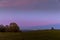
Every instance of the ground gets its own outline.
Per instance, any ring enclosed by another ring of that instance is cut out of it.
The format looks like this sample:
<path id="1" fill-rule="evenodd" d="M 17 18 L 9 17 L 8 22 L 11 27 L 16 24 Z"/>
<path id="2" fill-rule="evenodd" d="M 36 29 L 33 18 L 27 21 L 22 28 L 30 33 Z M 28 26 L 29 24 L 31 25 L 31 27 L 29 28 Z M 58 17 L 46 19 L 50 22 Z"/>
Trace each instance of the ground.
<path id="1" fill-rule="evenodd" d="M 21 40 L 21 33 L 19 32 L 0 32 L 0 40 Z"/>
<path id="2" fill-rule="evenodd" d="M 40 31 L 36 31 L 32 32 L 34 31 L 30 32 L 25 32 L 23 37 L 24 39 L 25 40 L 60 40 L 60 30 L 42 30 Z"/>
<path id="3" fill-rule="evenodd" d="M 37 30 L 39 31 L 35 31 L 25 32 L 0 32 L 0 40 L 60 40 L 60 30 L 39 30 L 41 31 Z"/>

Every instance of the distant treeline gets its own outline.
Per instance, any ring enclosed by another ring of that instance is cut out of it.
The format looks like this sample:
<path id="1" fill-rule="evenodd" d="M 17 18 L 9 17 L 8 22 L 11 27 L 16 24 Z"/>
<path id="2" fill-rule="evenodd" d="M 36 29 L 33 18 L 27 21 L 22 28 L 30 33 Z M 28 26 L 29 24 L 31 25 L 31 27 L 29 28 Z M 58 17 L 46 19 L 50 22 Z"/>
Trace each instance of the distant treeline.
<path id="1" fill-rule="evenodd" d="M 20 32 L 19 26 L 15 23 L 14 22 L 12 23 L 8 24 L 10 25 L 5 25 L 5 27 L 2 23 L 0 26 L 0 32 Z"/>

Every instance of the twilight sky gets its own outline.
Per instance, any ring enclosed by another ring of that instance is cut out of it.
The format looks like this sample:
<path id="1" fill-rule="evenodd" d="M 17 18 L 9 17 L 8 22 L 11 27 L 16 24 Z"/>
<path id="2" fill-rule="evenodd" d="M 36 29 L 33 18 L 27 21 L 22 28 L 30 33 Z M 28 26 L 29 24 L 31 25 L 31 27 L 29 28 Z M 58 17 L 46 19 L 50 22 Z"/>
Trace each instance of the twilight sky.
<path id="1" fill-rule="evenodd" d="M 5 25 L 10 23 L 11 22 L 16 22 L 18 25 L 22 27 L 22 26 L 25 27 L 29 26 L 27 27 L 32 26 L 38 26 L 45 25 L 56 24 L 60 24 L 60 0 L 0 0 L 0 24 L 4 24 Z"/>

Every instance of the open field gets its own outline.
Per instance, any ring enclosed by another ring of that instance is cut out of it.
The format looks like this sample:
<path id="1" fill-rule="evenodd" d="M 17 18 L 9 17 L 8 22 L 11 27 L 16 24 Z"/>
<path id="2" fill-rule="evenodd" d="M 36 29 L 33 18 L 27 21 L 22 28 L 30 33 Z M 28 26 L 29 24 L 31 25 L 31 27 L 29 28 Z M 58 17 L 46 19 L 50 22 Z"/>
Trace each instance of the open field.
<path id="1" fill-rule="evenodd" d="M 24 32 L 19 33 L 21 32 L 0 32 L 0 40 L 60 40 L 60 31 L 58 30 L 42 30 L 40 31 L 36 31 Z"/>
<path id="2" fill-rule="evenodd" d="M 0 32 L 0 40 L 21 40 L 21 33 L 9 32 Z"/>
<path id="3" fill-rule="evenodd" d="M 33 31 L 35 32 L 31 31 L 33 32 L 28 32 L 24 33 L 24 39 L 27 40 L 60 40 L 60 31 L 58 30 L 45 30 L 41 31 Z"/>

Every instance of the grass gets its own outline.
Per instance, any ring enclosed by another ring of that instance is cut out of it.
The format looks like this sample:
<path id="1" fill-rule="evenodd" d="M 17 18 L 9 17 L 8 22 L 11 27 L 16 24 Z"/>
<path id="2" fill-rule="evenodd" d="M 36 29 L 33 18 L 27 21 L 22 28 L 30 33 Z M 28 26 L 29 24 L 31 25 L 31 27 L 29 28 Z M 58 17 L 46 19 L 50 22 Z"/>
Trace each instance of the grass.
<path id="1" fill-rule="evenodd" d="M 60 40 L 60 30 L 42 30 L 40 31 L 36 31 L 24 32 L 0 32 L 0 40 Z"/>
<path id="2" fill-rule="evenodd" d="M 13 33 L 9 32 L 0 32 L 0 40 L 21 40 L 22 36 L 21 38 L 21 33 L 17 32 L 18 33 L 11 32 Z"/>
<path id="3" fill-rule="evenodd" d="M 32 32 L 34 31 L 30 32 L 27 32 L 23 33 L 24 39 L 25 40 L 60 40 L 60 31 L 58 30 L 44 30 L 40 31 L 36 31 Z"/>

